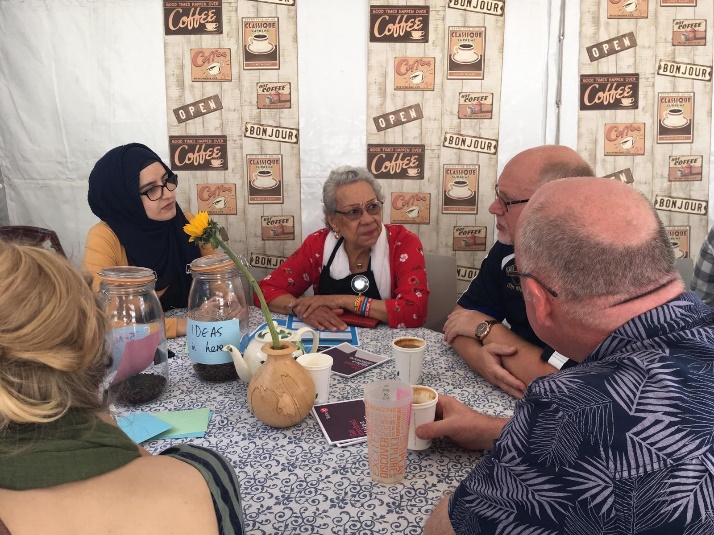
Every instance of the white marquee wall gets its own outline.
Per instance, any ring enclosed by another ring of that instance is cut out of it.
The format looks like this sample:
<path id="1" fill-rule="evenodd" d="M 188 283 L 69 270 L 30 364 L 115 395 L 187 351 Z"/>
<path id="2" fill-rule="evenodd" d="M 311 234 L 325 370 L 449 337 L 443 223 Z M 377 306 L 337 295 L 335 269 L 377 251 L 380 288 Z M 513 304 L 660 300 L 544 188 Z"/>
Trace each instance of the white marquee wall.
<path id="1" fill-rule="evenodd" d="M 3 217 L 2 196 L 6 194 L 8 223 L 55 228 L 68 255 L 79 265 L 87 229 L 96 222 L 86 203 L 87 177 L 95 161 L 111 147 L 134 141 L 145 143 L 168 159 L 163 51 L 162 4 L 160 0 L 65 0 L 60 2 L 37 0 L 1 0 L 0 5 L 0 181 L 0 221 Z M 308 233 L 321 226 L 319 201 L 321 185 L 330 169 L 342 164 L 365 165 L 368 0 L 297 0 L 298 21 L 303 232 Z M 556 140 L 555 88 L 558 77 L 558 44 L 561 0 L 520 0 L 509 3 L 506 18 L 499 169 L 521 149 Z M 560 144 L 576 146 L 578 36 L 566 32 L 564 44 L 564 92 L 560 123 Z M 566 16 L 568 31 L 577 32 L 579 4 L 568 2 Z M 188 191 L 179 200 L 188 208 Z"/>

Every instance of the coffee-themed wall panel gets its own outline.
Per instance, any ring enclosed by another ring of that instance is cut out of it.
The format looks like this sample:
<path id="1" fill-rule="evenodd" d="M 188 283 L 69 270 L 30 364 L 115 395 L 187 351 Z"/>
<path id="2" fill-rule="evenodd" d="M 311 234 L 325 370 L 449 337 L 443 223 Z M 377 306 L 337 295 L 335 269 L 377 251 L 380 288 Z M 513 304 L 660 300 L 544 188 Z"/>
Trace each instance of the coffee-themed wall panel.
<path id="1" fill-rule="evenodd" d="M 580 53 L 580 108 L 578 126 L 578 150 L 593 166 L 597 174 L 630 184 L 650 199 L 670 232 L 676 257 L 696 256 L 699 246 L 706 237 L 708 223 L 709 155 L 711 150 L 712 46 L 706 28 L 711 27 L 714 10 L 712 0 L 698 0 L 695 6 L 682 6 L 682 2 L 665 0 L 622 0 L 618 2 L 603 1 L 581 12 Z"/>
<path id="2" fill-rule="evenodd" d="M 193 211 L 205 207 L 226 230 L 233 250 L 255 259 L 256 275 L 262 276 L 298 246 L 301 235 L 297 70 L 297 38 L 295 6 L 250 0 L 217 1 L 190 0 L 177 7 L 175 2 L 165 2 L 165 47 L 169 144 L 178 158 L 191 151 L 195 156 L 192 161 L 172 162 L 172 167 L 182 174 L 182 204 Z M 184 21 L 173 29 L 167 21 L 170 13 L 179 10 L 184 18 L 173 16 L 173 21 Z"/>
<path id="3" fill-rule="evenodd" d="M 387 199 L 384 217 L 385 222 L 402 223 L 419 236 L 427 252 L 455 256 L 464 273 L 479 265 L 492 241 L 493 216 L 488 213 L 497 171 L 498 101 L 500 93 L 503 40 L 503 16 L 454 7 L 461 3 L 435 1 L 407 2 L 371 1 L 370 8 L 368 115 L 367 138 L 368 143 L 367 166 L 380 180 Z M 493 139 L 489 155 L 479 153 L 476 138 Z M 462 292 L 470 279 L 464 276 L 459 288 Z M 385 169 L 381 164 L 387 160 L 395 166 Z M 449 147 L 445 146 L 447 134 L 452 134 Z M 489 4 L 502 6 L 501 1 Z"/>

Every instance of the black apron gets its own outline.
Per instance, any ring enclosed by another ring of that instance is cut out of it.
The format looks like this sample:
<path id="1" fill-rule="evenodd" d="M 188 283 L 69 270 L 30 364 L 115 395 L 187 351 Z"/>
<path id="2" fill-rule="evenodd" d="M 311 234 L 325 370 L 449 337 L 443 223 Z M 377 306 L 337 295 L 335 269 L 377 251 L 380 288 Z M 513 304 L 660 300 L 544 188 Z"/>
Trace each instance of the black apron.
<path id="1" fill-rule="evenodd" d="M 328 262 L 323 268 L 320 277 L 318 287 L 318 293 L 321 295 L 359 295 L 351 286 L 353 278 L 357 276 L 366 276 L 369 283 L 368 291 L 361 293 L 366 297 L 376 299 L 382 299 L 371 267 L 371 255 L 370 258 L 368 268 L 366 272 L 349 275 L 343 279 L 335 280 L 330 275 L 330 268 L 336 254 L 343 242 L 345 238 L 340 238 L 332 252 Z"/>

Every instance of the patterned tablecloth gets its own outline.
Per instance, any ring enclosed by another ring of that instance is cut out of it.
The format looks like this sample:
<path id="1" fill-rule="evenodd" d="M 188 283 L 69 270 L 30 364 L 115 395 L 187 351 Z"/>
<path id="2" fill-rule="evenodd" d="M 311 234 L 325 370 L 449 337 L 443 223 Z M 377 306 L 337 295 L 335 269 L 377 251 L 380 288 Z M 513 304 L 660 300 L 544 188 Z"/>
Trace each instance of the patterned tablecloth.
<path id="1" fill-rule="evenodd" d="M 177 338 L 167 344 L 177 354 L 170 362 L 170 384 L 163 396 L 154 402 L 138 407 L 117 406 L 118 417 L 137 410 L 150 412 L 208 407 L 214 411 L 207 433 L 202 439 L 154 440 L 143 445 L 154 454 L 178 442 L 190 442 L 216 450 L 231 460 L 240 481 L 246 532 L 250 534 L 298 533 L 303 534 L 421 534 L 426 519 L 437 502 L 461 480 L 482 457 L 482 453 L 463 450 L 445 439 L 435 440 L 431 448 L 422 452 L 409 451 L 405 480 L 397 484 L 383 485 L 373 482 L 369 476 L 366 442 L 344 447 L 329 446 L 311 414 L 294 428 L 274 429 L 258 421 L 249 410 L 246 398 L 247 384 L 239 380 L 223 383 L 208 383 L 197 379 L 185 351 L 185 338 Z M 428 344 L 424 362 L 422 383 L 451 396 L 482 412 L 498 416 L 511 416 L 515 400 L 471 371 L 448 345 L 443 343 L 442 334 L 425 328 L 392 330 L 384 324 L 375 329 L 358 329 L 360 348 L 389 357 L 391 340 L 398 335 L 411 335 L 424 338 Z M 375 380 L 395 378 L 394 362 L 390 360 L 349 380 L 332 374 L 330 381 L 330 402 L 363 397 L 363 386 Z M 251 330 L 263 323 L 259 308 L 251 307 Z"/>

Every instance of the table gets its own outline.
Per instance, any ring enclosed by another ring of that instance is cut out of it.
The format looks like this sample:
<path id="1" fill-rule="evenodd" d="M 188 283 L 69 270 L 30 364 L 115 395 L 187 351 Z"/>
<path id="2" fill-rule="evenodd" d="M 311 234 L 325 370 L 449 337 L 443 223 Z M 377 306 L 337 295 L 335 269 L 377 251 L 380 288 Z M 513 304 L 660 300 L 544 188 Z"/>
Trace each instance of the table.
<path id="1" fill-rule="evenodd" d="M 176 338 L 167 343 L 176 354 L 170 361 L 168 390 L 156 401 L 137 407 L 117 406 L 117 417 L 133 411 L 181 410 L 208 407 L 214 412 L 205 438 L 147 441 L 143 447 L 155 454 L 178 442 L 189 442 L 218 451 L 230 459 L 239 477 L 246 534 L 296 533 L 307 534 L 421 534 L 427 518 L 438 501 L 458 484 L 482 457 L 482 453 L 463 450 L 446 439 L 434 440 L 432 447 L 422 452 L 409 451 L 405 479 L 397 484 L 383 485 L 373 482 L 369 476 L 366 442 L 344 447 L 329 446 L 311 414 L 298 425 L 285 429 L 271 428 L 255 418 L 249 410 L 246 398 L 247 384 L 239 380 L 222 383 L 203 382 L 196 377 L 185 351 L 185 338 Z M 515 400 L 471 371 L 448 345 L 443 343 L 442 334 L 428 329 L 393 329 L 381 324 L 377 329 L 357 328 L 361 349 L 391 356 L 390 341 L 398 335 L 420 336 L 427 341 L 422 383 L 451 396 L 482 412 L 497 416 L 512 416 Z M 375 380 L 395 378 L 394 362 L 390 360 L 375 368 L 349 379 L 332 375 L 330 381 L 330 402 L 363 397 L 363 386 Z M 250 307 L 250 331 L 264 322 L 259 308 Z"/>

